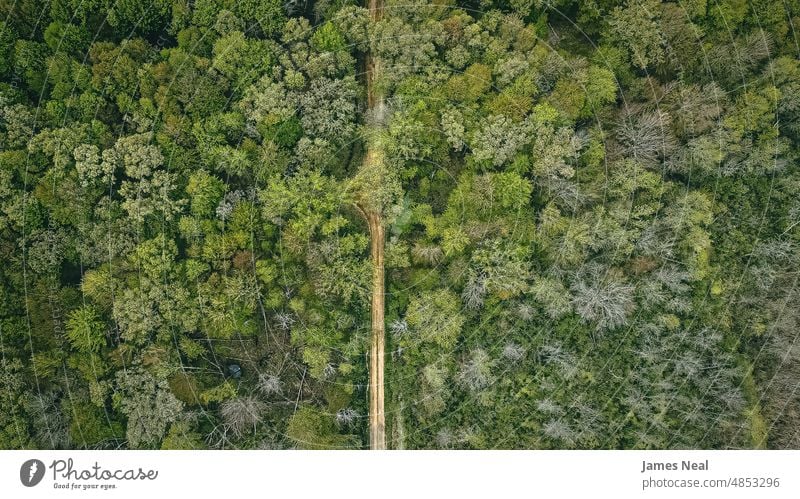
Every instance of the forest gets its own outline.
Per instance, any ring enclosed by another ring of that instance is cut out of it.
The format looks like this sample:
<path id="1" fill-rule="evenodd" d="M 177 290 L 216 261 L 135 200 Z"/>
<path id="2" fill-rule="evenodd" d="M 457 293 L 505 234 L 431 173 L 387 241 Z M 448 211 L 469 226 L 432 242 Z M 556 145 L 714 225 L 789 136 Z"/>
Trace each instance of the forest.
<path id="1" fill-rule="evenodd" d="M 389 449 L 545 449 L 800 448 L 800 40 L 800 0 L 383 0 L 0 0 L 0 449 L 370 449 L 375 340 L 381 332 L 380 413 Z"/>

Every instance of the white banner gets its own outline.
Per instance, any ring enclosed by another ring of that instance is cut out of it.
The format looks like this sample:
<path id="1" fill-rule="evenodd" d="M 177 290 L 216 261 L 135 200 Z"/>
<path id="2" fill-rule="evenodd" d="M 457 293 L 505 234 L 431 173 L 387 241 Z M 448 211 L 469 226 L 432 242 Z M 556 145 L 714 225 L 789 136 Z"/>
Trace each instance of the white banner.
<path id="1" fill-rule="evenodd" d="M 800 497 L 800 451 L 325 451 L 6 451 L 0 452 L 0 498 L 80 497 L 129 498 L 170 497 L 234 499 L 259 497 L 380 498 L 429 498 L 433 497 L 484 498 L 523 497 L 727 497 Z"/>

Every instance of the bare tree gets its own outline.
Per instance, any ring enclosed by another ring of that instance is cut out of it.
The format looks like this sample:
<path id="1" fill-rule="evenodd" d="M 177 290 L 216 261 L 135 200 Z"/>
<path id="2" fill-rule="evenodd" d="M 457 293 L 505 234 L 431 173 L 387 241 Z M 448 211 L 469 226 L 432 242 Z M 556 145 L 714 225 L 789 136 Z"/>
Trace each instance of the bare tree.
<path id="1" fill-rule="evenodd" d="M 595 270 L 586 278 L 578 280 L 573 286 L 573 301 L 577 314 L 586 322 L 594 322 L 598 331 L 602 332 L 614 329 L 625 324 L 627 320 L 627 315 L 633 304 L 633 297 L 634 287 L 612 276 L 603 276 Z"/>
<path id="2" fill-rule="evenodd" d="M 396 319 L 391 323 L 389 327 L 392 334 L 397 338 L 404 336 L 408 333 L 409 330 L 407 321 L 403 319 Z"/>
<path id="3" fill-rule="evenodd" d="M 336 420 L 339 425 L 343 427 L 350 426 L 360 417 L 359 413 L 353 409 L 349 408 L 344 408 L 339 410 L 336 414 Z"/>
<path id="4" fill-rule="evenodd" d="M 443 428 L 438 431 L 434 439 L 437 447 L 441 449 L 448 449 L 452 448 L 456 441 L 456 437 L 452 431 L 448 428 Z"/>
<path id="5" fill-rule="evenodd" d="M 516 309 L 517 314 L 519 318 L 526 322 L 532 320 L 534 316 L 535 311 L 534 307 L 526 303 L 520 303 Z"/>
<path id="6" fill-rule="evenodd" d="M 514 342 L 508 342 L 504 347 L 502 351 L 502 356 L 506 359 L 512 362 L 517 362 L 524 358 L 526 352 L 525 348 Z"/>
<path id="7" fill-rule="evenodd" d="M 560 371 L 562 376 L 567 379 L 571 379 L 577 375 L 579 371 L 579 361 L 571 352 L 565 352 L 561 344 L 557 343 L 545 345 L 539 350 L 540 360 L 546 364 L 551 364 L 557 366 Z"/>
<path id="8" fill-rule="evenodd" d="M 33 422 L 34 435 L 38 444 L 45 448 L 62 449 L 70 447 L 70 441 L 69 424 L 59 407 L 60 401 L 57 395 L 53 392 L 40 392 L 39 394 L 31 395 L 25 399 L 25 407 Z"/>
<path id="9" fill-rule="evenodd" d="M 563 409 L 551 399 L 547 398 L 541 400 L 537 402 L 536 406 L 538 411 L 547 414 L 559 414 L 563 413 Z"/>
<path id="10" fill-rule="evenodd" d="M 257 388 L 259 392 L 266 396 L 274 395 L 281 392 L 282 387 L 282 383 L 279 377 L 275 375 L 259 374 L 257 385 Z"/>
<path id="11" fill-rule="evenodd" d="M 337 370 L 336 366 L 331 363 L 327 363 L 329 364 L 326 364 L 323 370 L 323 375 L 324 379 L 327 379 L 332 377 L 336 374 Z"/>
<path id="12" fill-rule="evenodd" d="M 227 427 L 238 437 L 242 436 L 249 431 L 255 431 L 256 426 L 263 420 L 262 414 L 266 411 L 266 404 L 252 397 L 246 396 L 227 400 L 220 405 L 220 413 Z"/>
<path id="13" fill-rule="evenodd" d="M 650 165 L 657 163 L 660 158 L 665 158 L 672 154 L 676 146 L 676 142 L 671 130 L 671 118 L 668 113 L 657 110 L 655 111 L 645 111 L 640 114 L 628 114 L 617 127 L 617 139 L 623 147 L 623 152 L 628 156 Z"/>
<path id="14" fill-rule="evenodd" d="M 485 388 L 492 382 L 491 369 L 492 361 L 486 351 L 480 348 L 476 348 L 471 352 L 469 357 L 462 365 L 458 373 L 457 378 L 460 385 L 471 391 L 476 391 Z"/>
<path id="15" fill-rule="evenodd" d="M 284 331 L 288 331 L 294 323 L 295 321 L 294 317 L 289 313 L 285 312 L 282 312 L 275 314 L 275 321 L 278 327 Z"/>
<path id="16" fill-rule="evenodd" d="M 411 249 L 412 256 L 416 262 L 434 266 L 438 264 L 443 259 L 443 250 L 438 245 L 425 245 L 418 243 Z"/>
<path id="17" fill-rule="evenodd" d="M 462 299 L 464 302 L 466 307 L 472 309 L 478 309 L 483 305 L 487 289 L 486 288 L 486 280 L 480 273 L 471 271 L 466 284 L 462 292 Z"/>
<path id="18" fill-rule="evenodd" d="M 575 433 L 563 419 L 557 419 L 547 422 L 543 427 L 543 433 L 550 439 L 558 441 L 560 445 L 565 445 L 570 446 L 574 445 L 575 439 Z"/>

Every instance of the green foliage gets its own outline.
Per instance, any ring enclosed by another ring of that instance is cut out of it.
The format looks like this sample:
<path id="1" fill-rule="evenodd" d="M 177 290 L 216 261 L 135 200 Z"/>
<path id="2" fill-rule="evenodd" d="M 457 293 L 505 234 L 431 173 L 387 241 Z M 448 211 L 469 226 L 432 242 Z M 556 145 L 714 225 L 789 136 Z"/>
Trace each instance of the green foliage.
<path id="1" fill-rule="evenodd" d="M 108 13 L 108 21 L 110 25 L 121 31 L 126 32 L 133 31 L 137 33 L 146 34 L 152 33 L 160 28 L 168 18 L 172 5 L 171 0 L 154 0 L 151 2 L 142 2 L 138 0 L 118 0 L 110 6 Z"/>
<path id="2" fill-rule="evenodd" d="M 0 75 L 4 76 L 13 68 L 14 54 L 14 47 L 17 36 L 15 31 L 12 25 L 5 21 L 0 24 Z"/>
<path id="3" fill-rule="evenodd" d="M 317 50 L 321 51 L 336 52 L 345 48 L 346 41 L 344 36 L 332 22 L 326 22 L 315 31 L 311 38 L 311 43 Z"/>
<path id="4" fill-rule="evenodd" d="M 267 43 L 261 40 L 249 39 L 240 31 L 231 31 L 218 38 L 213 45 L 213 51 L 212 66 L 230 80 L 236 89 L 241 91 L 256 80 L 259 75 L 261 67 L 270 64 L 272 53 Z"/>
<path id="5" fill-rule="evenodd" d="M 794 33 L 797 2 L 725 0 L 510 0 L 471 2 L 388 2 L 376 22 L 360 1 L 209 0 L 21 0 L 0 5 L 0 305 L 0 448 L 330 448 L 365 447 L 371 313 L 374 256 L 384 243 L 387 423 L 394 443 L 410 448 L 659 448 L 798 447 L 797 312 L 800 77 Z"/>
<path id="6" fill-rule="evenodd" d="M 352 438 L 338 433 L 334 419 L 331 415 L 311 406 L 303 406 L 298 409 L 290 419 L 287 428 L 287 436 L 298 447 L 302 449 L 328 449 L 347 448 L 352 445 Z"/>
<path id="7" fill-rule="evenodd" d="M 286 16 L 281 2 L 277 0 L 242 0 L 234 2 L 234 12 L 238 14 L 245 22 L 256 22 L 261 29 L 265 36 L 271 36 L 277 34 L 283 27 L 286 20 Z"/>
<path id="8" fill-rule="evenodd" d="M 625 7 L 616 7 L 611 13 L 608 23 L 608 39 L 626 48 L 632 64 L 642 70 L 662 62 L 665 56 L 658 16 L 660 12 L 659 3 L 655 0 L 633 0 L 626 3 Z"/>
<path id="9" fill-rule="evenodd" d="M 420 340 L 434 343 L 446 350 L 450 350 L 455 346 L 465 321 L 460 312 L 460 302 L 454 293 L 446 289 L 440 289 L 431 292 L 412 297 L 406 313 L 406 319 L 409 325 Z"/>
<path id="10" fill-rule="evenodd" d="M 14 56 L 15 72 L 23 78 L 31 91 L 38 93 L 44 90 L 46 79 L 46 68 L 45 64 L 47 53 L 46 45 L 34 41 L 24 40 L 17 40 L 14 49 Z"/>
<path id="11" fill-rule="evenodd" d="M 265 141 L 271 141 L 280 146 L 286 148 L 290 148 L 294 146 L 303 135 L 303 129 L 299 119 L 294 116 L 280 122 L 269 125 L 262 125 L 259 130 Z"/>
<path id="12" fill-rule="evenodd" d="M 215 214 L 215 210 L 222 198 L 226 187 L 224 183 L 214 176 L 203 170 L 201 170 L 192 174 L 189 178 L 186 191 L 190 198 L 190 205 L 192 213 L 199 217 L 209 217 Z"/>
<path id="13" fill-rule="evenodd" d="M 202 404 L 206 405 L 214 403 L 218 403 L 233 397 L 236 395 L 236 390 L 232 383 L 226 381 L 220 385 L 201 392 L 199 396 L 199 399 Z"/>
<path id="14" fill-rule="evenodd" d="M 142 370 L 118 371 L 116 377 L 117 390 L 113 395 L 114 405 L 128 418 L 126 434 L 129 445 L 133 448 L 150 448 L 157 447 L 165 435 L 169 425 L 176 420 L 182 411 L 183 405 L 173 395 L 165 381 L 157 379 L 147 372 Z"/>
<path id="15" fill-rule="evenodd" d="M 67 336 L 72 346 L 78 351 L 86 353 L 97 352 L 105 346 L 106 342 L 105 333 L 106 327 L 95 309 L 91 306 L 85 306 L 71 312 L 68 318 L 66 326 L 67 330 Z"/>
<path id="16" fill-rule="evenodd" d="M 91 404 L 83 402 L 74 402 L 70 404 L 69 411 L 72 417 L 70 425 L 70 438 L 80 448 L 94 448 L 108 443 L 112 441 L 118 441 L 124 439 L 125 432 L 123 426 L 117 421 L 109 422 L 103 410 Z"/>
<path id="17" fill-rule="evenodd" d="M 609 69 L 593 66 L 587 71 L 586 96 L 585 104 L 582 112 L 582 116 L 589 116 L 597 112 L 603 106 L 616 100 L 618 87 L 613 73 Z"/>
<path id="18" fill-rule="evenodd" d="M 185 421 L 180 421 L 171 425 L 169 431 L 163 440 L 160 448 L 164 450 L 201 450 L 207 448 L 200 434 L 192 430 L 191 425 Z"/>
<path id="19" fill-rule="evenodd" d="M 45 41 L 49 48 L 54 52 L 64 52 L 76 55 L 82 55 L 88 47 L 89 41 L 89 37 L 85 30 L 78 26 L 71 24 L 55 21 L 46 28 L 43 35 Z"/>

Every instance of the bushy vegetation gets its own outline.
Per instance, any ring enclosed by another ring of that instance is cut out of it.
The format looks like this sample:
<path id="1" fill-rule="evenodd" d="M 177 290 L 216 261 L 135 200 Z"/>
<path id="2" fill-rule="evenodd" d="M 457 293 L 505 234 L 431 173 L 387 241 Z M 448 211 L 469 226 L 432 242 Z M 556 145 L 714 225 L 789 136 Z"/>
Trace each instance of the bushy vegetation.
<path id="1" fill-rule="evenodd" d="M 304 2 L 269 0 L 21 0 L 0 2 L 0 399 L 0 448 L 353 448 L 367 445 L 367 392 L 371 294 L 370 234 L 357 206 L 382 213 L 386 229 L 386 408 L 389 446 L 407 448 L 783 448 L 800 446 L 800 294 L 800 169 L 800 67 L 793 25 L 800 23 L 800 1 L 526 0 L 386 1 L 380 21 L 371 21 L 365 6 L 351 0 Z M 366 109 L 366 54 L 381 63 L 373 84 L 384 98 L 380 110 Z M 361 168 L 367 150 L 381 150 L 373 169 Z"/>

